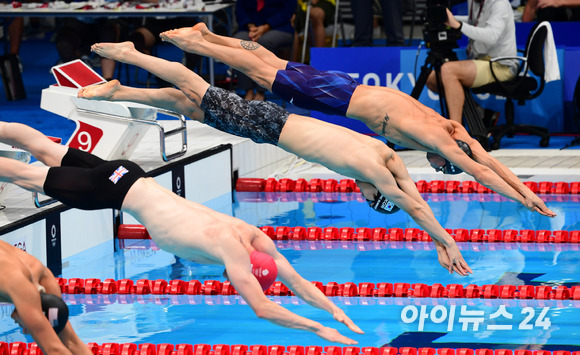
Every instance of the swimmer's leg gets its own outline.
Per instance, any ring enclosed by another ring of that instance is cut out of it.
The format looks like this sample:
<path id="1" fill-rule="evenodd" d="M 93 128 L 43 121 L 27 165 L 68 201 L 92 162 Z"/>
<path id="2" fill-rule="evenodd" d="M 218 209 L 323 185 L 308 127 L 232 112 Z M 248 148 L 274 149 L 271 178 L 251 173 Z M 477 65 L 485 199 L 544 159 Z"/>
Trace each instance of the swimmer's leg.
<path id="1" fill-rule="evenodd" d="M 134 46 L 131 42 L 125 42 L 121 43 L 96 43 L 90 49 L 101 56 L 125 63 L 137 66 L 176 86 L 192 101 L 199 106 L 205 93 L 210 85 L 206 82 L 198 75 L 180 63 L 172 62 L 157 57 L 144 54 L 136 50 Z"/>
<path id="2" fill-rule="evenodd" d="M 253 51 L 263 49 L 261 45 L 255 42 L 249 41 L 241 41 L 238 48 L 227 46 L 218 45 L 205 40 L 200 31 L 196 31 L 189 27 L 176 30 L 167 31 L 161 34 L 162 39 L 175 45 L 185 51 L 215 58 L 236 69 L 244 73 L 261 86 L 270 91 L 276 76 L 278 69 L 266 64 L 256 56 L 251 54 Z"/>
<path id="3" fill-rule="evenodd" d="M 242 40 L 236 38 L 218 35 L 210 31 L 204 22 L 200 22 L 193 27 L 193 29 L 201 32 L 204 39 L 217 45 L 225 46 L 237 49 L 245 49 L 242 45 Z M 280 58 L 263 46 L 258 46 L 260 47 L 248 52 L 261 59 L 260 60 L 278 70 L 285 70 L 288 61 Z"/>
<path id="4" fill-rule="evenodd" d="M 0 141 L 6 144 L 28 151 L 37 159 L 48 166 L 60 166 L 63 156 L 68 152 L 68 147 L 54 142 L 38 130 L 26 125 L 18 123 L 14 123 L 0 122 Z"/>
<path id="5" fill-rule="evenodd" d="M 203 121 L 203 113 L 198 105 L 192 101 L 181 91 L 174 88 L 146 89 L 129 87 L 121 85 L 118 80 L 112 80 L 103 84 L 90 86 L 80 89 L 77 96 L 83 98 L 91 100 L 120 101 L 127 101 L 139 103 L 172 111 L 179 113 L 185 116 L 196 120 Z"/>
<path id="6" fill-rule="evenodd" d="M 0 182 L 6 182 L 14 184 L 29 191 L 44 193 L 43 187 L 48 173 L 49 167 L 45 166 L 37 166 L 21 162 L 15 159 L 0 157 Z M 61 146 L 63 147 L 68 149 L 66 146 Z"/>

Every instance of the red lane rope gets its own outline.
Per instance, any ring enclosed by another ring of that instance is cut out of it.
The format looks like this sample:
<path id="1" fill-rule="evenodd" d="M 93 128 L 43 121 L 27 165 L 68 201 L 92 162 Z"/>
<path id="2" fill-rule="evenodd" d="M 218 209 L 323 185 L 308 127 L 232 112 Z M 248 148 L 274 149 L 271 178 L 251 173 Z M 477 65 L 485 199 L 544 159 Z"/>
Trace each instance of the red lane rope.
<path id="1" fill-rule="evenodd" d="M 417 242 L 430 242 L 431 238 L 428 233 L 418 228 L 376 228 L 328 227 L 324 228 L 314 227 L 263 226 L 259 228 L 273 240 L 331 240 L 354 241 L 394 241 Z M 498 229 L 449 229 L 444 229 L 458 242 L 523 243 L 580 243 L 580 231 L 566 231 L 560 230 L 556 231 L 523 229 L 524 230 L 508 229 L 504 230 Z"/>
<path id="2" fill-rule="evenodd" d="M 341 284 L 334 282 L 330 282 L 325 285 L 317 280 L 311 282 L 328 297 L 340 296 L 345 297 L 393 297 L 438 298 L 527 299 L 550 300 L 580 300 L 580 286 L 573 286 L 569 288 L 563 285 L 555 287 L 543 285 L 538 286 L 528 285 L 484 285 L 480 286 L 473 284 L 465 286 L 458 284 L 449 284 L 445 286 L 438 284 L 429 285 L 421 283 L 376 283 L 364 282 L 358 283 L 348 282 Z M 128 279 L 115 280 L 111 279 L 102 280 L 94 278 L 85 279 L 79 278 L 73 278 L 69 279 L 57 278 L 62 293 L 69 294 L 115 294 L 200 295 L 234 295 L 238 294 L 229 281 L 206 280 L 202 283 L 197 280 L 186 281 L 182 280 L 154 280 L 142 279 L 135 281 Z M 294 296 L 293 292 L 280 281 L 276 281 L 264 294 L 274 296 Z"/>
<path id="3" fill-rule="evenodd" d="M 275 345 L 268 346 L 264 345 L 218 344 L 170 344 L 164 343 L 160 344 L 144 343 L 139 344 L 131 343 L 106 343 L 100 344 L 92 342 L 86 344 L 94 355 L 437 355 L 580 355 L 580 351 L 571 351 L 559 350 L 555 351 L 541 350 L 529 350 L 493 349 L 480 348 L 476 349 L 466 348 L 436 348 L 424 347 L 420 348 L 410 347 L 369 347 L 347 346 L 309 346 L 293 345 L 289 346 Z M 21 355 L 38 355 L 43 354 L 36 343 L 15 342 L 11 343 L 0 342 L 0 354 Z"/>
<path id="4" fill-rule="evenodd" d="M 327 227 L 323 228 L 319 227 L 289 226 L 263 226 L 259 228 L 273 240 L 344 241 L 381 241 L 430 242 L 431 238 L 427 232 L 417 228 L 377 228 Z M 523 243 L 554 243 L 558 244 L 569 243 L 580 243 L 580 230 L 571 231 L 561 230 L 554 231 L 544 230 L 518 230 L 510 229 L 506 230 L 494 229 L 458 229 L 445 229 L 457 242 Z M 119 226 L 117 233 L 117 239 L 150 239 L 149 233 L 143 225 L 124 224 Z"/>
<path id="5" fill-rule="evenodd" d="M 431 238 L 427 232 L 417 228 L 379 228 L 325 227 L 315 227 L 263 226 L 259 228 L 273 240 L 326 240 L 349 241 L 402 241 L 413 242 L 417 241 L 430 242 Z M 580 231 L 570 231 L 560 230 L 556 231 L 542 230 L 507 230 L 491 229 L 487 230 L 481 229 L 445 229 L 457 242 L 470 242 L 515 243 L 580 243 Z"/>
<path id="6" fill-rule="evenodd" d="M 354 180 L 350 179 L 334 180 L 336 179 L 313 179 L 309 180 L 301 179 L 296 180 L 285 178 L 278 180 L 274 178 L 263 179 L 259 178 L 239 178 L 236 182 L 235 190 L 247 192 L 334 192 L 347 193 L 360 191 Z M 420 180 L 415 183 L 420 193 L 496 193 L 475 181 L 450 181 L 436 180 L 430 181 Z M 580 194 L 580 182 L 553 182 L 547 181 L 537 182 L 527 181 L 523 184 L 527 186 L 535 193 L 544 194 Z"/>

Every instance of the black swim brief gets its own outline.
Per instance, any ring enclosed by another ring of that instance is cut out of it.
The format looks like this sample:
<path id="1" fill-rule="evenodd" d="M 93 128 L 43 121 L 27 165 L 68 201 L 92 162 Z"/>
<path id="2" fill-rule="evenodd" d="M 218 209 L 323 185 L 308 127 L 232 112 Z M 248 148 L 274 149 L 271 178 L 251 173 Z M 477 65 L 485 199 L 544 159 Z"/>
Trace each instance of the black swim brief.
<path id="1" fill-rule="evenodd" d="M 127 160 L 106 161 L 87 153 L 69 147 L 69 151 L 63 158 L 61 167 L 50 167 L 43 188 L 47 195 L 58 200 L 67 206 L 87 210 L 93 210 L 110 208 L 121 209 L 124 198 L 131 187 L 139 178 L 147 176 L 145 172 L 136 164 Z"/>
<path id="2" fill-rule="evenodd" d="M 266 143 L 277 145 L 282 130 L 289 115 L 287 111 L 281 107 L 271 102 L 259 101 L 250 101 L 242 99 L 237 95 L 226 90 L 210 86 L 204 96 L 201 103 L 200 107 L 205 112 L 204 123 L 221 131 L 245 138 L 248 138 L 257 143 Z"/>

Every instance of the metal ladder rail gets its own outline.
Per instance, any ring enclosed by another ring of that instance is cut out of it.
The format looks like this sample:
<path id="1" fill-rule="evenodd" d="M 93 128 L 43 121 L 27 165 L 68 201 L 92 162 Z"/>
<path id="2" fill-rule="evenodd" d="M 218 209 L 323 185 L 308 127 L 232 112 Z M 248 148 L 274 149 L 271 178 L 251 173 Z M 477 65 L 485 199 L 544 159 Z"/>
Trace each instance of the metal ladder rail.
<path id="1" fill-rule="evenodd" d="M 165 131 L 163 126 L 156 122 L 156 124 L 159 130 L 160 138 L 160 152 L 164 161 L 169 161 L 181 156 L 185 154 L 187 150 L 187 136 L 186 117 L 183 115 L 176 112 L 163 109 L 157 109 L 160 113 L 178 118 L 180 122 L 180 126 L 169 131 Z M 165 141 L 166 137 L 169 137 L 177 134 L 181 134 L 181 138 L 182 146 L 180 151 L 167 155 Z"/>

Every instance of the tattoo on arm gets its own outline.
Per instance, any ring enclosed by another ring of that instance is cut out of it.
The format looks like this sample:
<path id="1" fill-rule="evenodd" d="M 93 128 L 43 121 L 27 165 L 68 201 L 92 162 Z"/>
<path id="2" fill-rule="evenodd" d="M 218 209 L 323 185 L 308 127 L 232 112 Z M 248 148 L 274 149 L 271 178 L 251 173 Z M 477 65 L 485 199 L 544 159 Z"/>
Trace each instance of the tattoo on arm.
<path id="1" fill-rule="evenodd" d="M 386 133 L 386 127 L 388 124 L 388 120 L 390 119 L 388 115 L 387 115 L 383 118 L 382 129 L 382 135 L 385 135 Z"/>
<path id="2" fill-rule="evenodd" d="M 244 40 L 240 42 L 240 43 L 242 47 L 243 48 L 247 50 L 254 50 L 258 49 L 261 45 L 259 43 L 251 41 L 246 41 Z"/>

